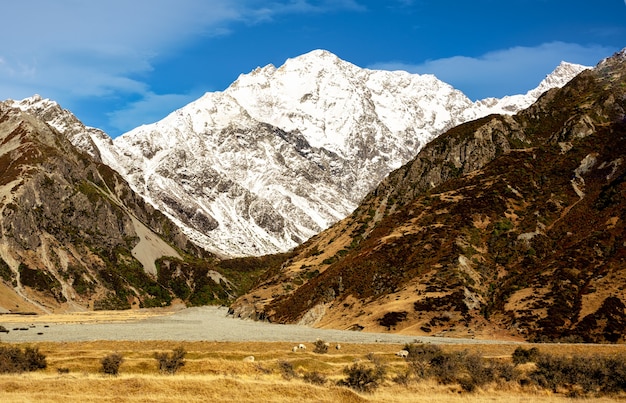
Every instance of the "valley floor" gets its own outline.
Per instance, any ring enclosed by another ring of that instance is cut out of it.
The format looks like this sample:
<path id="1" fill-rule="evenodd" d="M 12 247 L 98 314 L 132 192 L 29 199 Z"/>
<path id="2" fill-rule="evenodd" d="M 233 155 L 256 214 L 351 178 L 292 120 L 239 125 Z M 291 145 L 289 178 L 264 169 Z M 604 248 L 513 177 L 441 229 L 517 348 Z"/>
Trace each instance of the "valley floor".
<path id="1" fill-rule="evenodd" d="M 542 352 L 564 356 L 612 357 L 625 355 L 625 345 L 544 344 L 532 345 L 506 341 L 413 337 L 345 331 L 330 331 L 298 326 L 273 325 L 228 317 L 226 308 L 203 307 L 177 310 L 145 310 L 114 312 L 86 312 L 63 315 L 0 315 L 0 322 L 10 333 L 0 333 L 0 347 L 34 347 L 46 356 L 47 369 L 19 374 L 0 374 L 0 393 L 3 402 L 122 402 L 199 401 L 344 402 L 497 402 L 566 402 L 568 393 L 517 382 L 490 382 L 467 393 L 458 383 L 440 384 L 431 379 L 403 378 L 411 370 L 411 363 L 394 355 L 408 343 L 419 342 L 439 345 L 446 353 L 467 352 L 493 361 L 510 362 L 514 350 L 521 345 L 525 348 L 536 347 Z M 347 379 L 347 371 L 356 364 L 372 367 L 375 363 L 385 368 L 384 380 L 372 392 L 362 392 L 339 384 Z M 159 373 L 155 353 L 168 353 L 179 347 L 186 351 L 185 364 L 174 376 Z M 114 353 L 123 357 L 118 376 L 104 375 L 102 359 Z M 316 338 L 328 341 L 331 348 L 324 354 L 314 352 Z M 626 398 L 624 393 L 592 400 L 603 403 Z M 293 347 L 301 343 L 307 348 L 293 351 Z"/>

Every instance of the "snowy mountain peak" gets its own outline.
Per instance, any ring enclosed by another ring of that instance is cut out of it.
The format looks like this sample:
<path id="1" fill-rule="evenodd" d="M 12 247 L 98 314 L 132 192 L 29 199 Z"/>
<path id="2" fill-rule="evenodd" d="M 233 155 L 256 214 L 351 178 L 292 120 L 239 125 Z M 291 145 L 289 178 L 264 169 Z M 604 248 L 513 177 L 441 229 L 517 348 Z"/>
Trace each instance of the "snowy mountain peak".
<path id="1" fill-rule="evenodd" d="M 40 111 L 45 110 L 51 108 L 58 108 L 59 106 L 56 102 L 46 98 L 42 98 L 39 94 L 36 94 L 32 96 L 21 100 L 8 100 L 9 104 L 13 107 L 17 107 L 23 111 Z"/>
<path id="2" fill-rule="evenodd" d="M 43 100 L 41 96 L 42 95 L 36 94 L 32 95 L 34 96 L 28 97 L 20 101 L 18 101 L 12 100 L 17 104 L 31 104 L 35 103 L 40 102 Z"/>
<path id="3" fill-rule="evenodd" d="M 335 65 L 352 66 L 357 67 L 352 64 L 339 58 L 338 56 L 326 50 L 321 49 L 317 49 L 296 57 L 287 59 L 282 67 L 293 69 L 299 66 L 317 66 L 321 68 L 327 67 Z"/>
<path id="4" fill-rule="evenodd" d="M 39 117 L 50 126 L 67 137 L 73 145 L 92 156 L 97 162 L 102 162 L 101 151 L 105 152 L 113 148 L 113 144 L 111 138 L 101 130 L 91 127 L 87 127 L 68 110 L 64 109 L 56 102 L 36 94 L 22 100 L 8 100 L 9 107 L 10 106 L 35 115 Z"/>
<path id="5" fill-rule="evenodd" d="M 235 256 L 265 254 L 288 250 L 351 213 L 361 199 L 391 171 L 414 157 L 424 144 L 446 130 L 463 122 L 493 113 L 514 113 L 530 104 L 537 97 L 532 94 L 473 102 L 460 91 L 430 75 L 363 69 L 343 60 L 326 50 L 315 50 L 301 56 L 289 59 L 279 68 L 269 64 L 242 75 L 224 91 L 209 93 L 156 123 L 139 127 L 115 139 L 114 145 L 101 151 L 103 160 L 123 174 L 135 190 L 180 225 L 194 242 L 217 254 Z M 545 85 L 557 85 L 562 81 L 554 80 Z"/>
<path id="6" fill-rule="evenodd" d="M 621 50 L 617 52 L 616 52 L 611 56 L 604 59 L 598 63 L 597 67 L 600 68 L 604 68 L 614 63 L 620 63 L 624 60 L 626 60 L 626 47 Z"/>
<path id="7" fill-rule="evenodd" d="M 535 97 L 537 97 L 547 90 L 552 88 L 561 87 L 571 80 L 576 75 L 585 70 L 591 68 L 589 67 L 578 64 L 574 64 L 562 61 L 555 69 L 552 73 L 548 74 L 542 81 L 537 88 L 534 89 L 529 92 Z"/>
<path id="8" fill-rule="evenodd" d="M 528 107 L 533 103 L 545 92 L 550 89 L 562 87 L 564 85 L 581 72 L 591 67 L 565 62 L 561 62 L 554 71 L 546 76 L 536 88 L 530 90 L 525 94 L 521 94 L 506 96 L 500 99 L 494 98 L 487 98 L 482 100 L 476 101 L 475 107 L 470 113 L 476 113 L 476 117 L 484 116 L 488 110 L 491 113 L 512 114 Z"/>

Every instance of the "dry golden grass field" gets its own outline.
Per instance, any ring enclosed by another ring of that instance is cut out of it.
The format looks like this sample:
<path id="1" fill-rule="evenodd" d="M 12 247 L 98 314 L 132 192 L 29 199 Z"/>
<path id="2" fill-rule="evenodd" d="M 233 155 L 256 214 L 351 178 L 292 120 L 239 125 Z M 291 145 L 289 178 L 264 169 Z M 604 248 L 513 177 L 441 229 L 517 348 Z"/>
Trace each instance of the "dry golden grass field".
<path id="1" fill-rule="evenodd" d="M 414 380 L 405 385 L 393 380 L 397 376 L 407 372 L 407 361 L 394 355 L 403 345 L 383 344 L 348 344 L 323 354 L 313 353 L 313 343 L 307 343 L 307 350 L 292 351 L 293 343 L 281 342 L 199 342 L 98 341 L 94 342 L 44 342 L 28 344 L 47 356 L 47 368 L 36 372 L 0 375 L 0 402 L 234 402 L 503 402 L 564 402 L 570 400 L 562 394 L 531 386 L 520 386 L 516 384 L 489 384 L 472 392 L 464 392 L 459 385 L 441 385 L 434 382 Z M 382 386 L 370 393 L 359 393 L 345 386 L 337 386 L 336 382 L 346 377 L 343 369 L 358 361 L 369 364 L 373 358 L 388 369 Z M 571 355 L 610 356 L 624 353 L 625 345 L 536 345 L 540 351 L 555 354 Z M 491 359 L 509 360 L 516 346 L 507 344 L 463 345 L 450 344 L 440 346 L 446 352 L 468 350 Z M 184 366 L 174 375 L 159 374 L 154 353 L 169 352 L 181 346 L 187 353 Z M 102 374 L 101 359 L 112 353 L 120 353 L 124 359 L 117 376 Z M 316 372 L 326 380 L 323 386 L 304 381 L 305 375 Z M 622 395 L 592 400 L 607 402 L 626 397 Z M 244 357 L 255 356 L 254 362 L 245 362 Z M 11 344 L 10 346 L 24 348 L 25 344 Z M 285 366 L 294 370 L 290 373 L 285 372 Z M 580 398 L 576 402 L 592 401 Z"/>

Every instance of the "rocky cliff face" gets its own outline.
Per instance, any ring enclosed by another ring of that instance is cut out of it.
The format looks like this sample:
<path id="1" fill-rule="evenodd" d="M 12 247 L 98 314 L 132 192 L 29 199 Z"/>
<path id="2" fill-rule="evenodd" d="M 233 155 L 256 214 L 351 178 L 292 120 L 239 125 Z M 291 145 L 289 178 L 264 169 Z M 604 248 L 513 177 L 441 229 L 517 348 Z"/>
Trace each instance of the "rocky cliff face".
<path id="1" fill-rule="evenodd" d="M 513 116 L 492 115 L 454 128 L 428 144 L 412 161 L 390 174 L 349 217 L 305 243 L 255 289 L 232 306 L 236 315 L 268 317 L 271 321 L 308 323 L 319 326 L 360 330 L 482 337 L 504 336 L 537 340 L 622 341 L 626 325 L 625 222 L 624 151 L 626 147 L 626 59 L 623 51 L 584 72 L 561 89 L 550 90 L 529 108 Z"/>
<path id="2" fill-rule="evenodd" d="M 564 64 L 535 91 L 501 100 L 492 99 L 474 103 L 459 91 L 429 75 L 361 69 L 325 51 L 315 51 L 286 61 L 279 69 L 270 65 L 241 76 L 224 92 L 210 93 L 154 124 L 140 127 L 114 140 L 114 146 L 95 137 L 103 161 L 121 173 L 139 194 L 174 220 L 197 245 L 224 256 L 258 255 L 289 250 L 352 212 L 362 198 L 390 172 L 414 157 L 423 145 L 445 130 L 465 121 L 494 112 L 512 113 L 531 104 L 543 90 L 565 82 L 585 67 Z"/>
<path id="3" fill-rule="evenodd" d="M 178 276 L 188 276 L 190 284 L 200 280 L 189 272 L 188 259 L 205 259 L 201 266 L 210 266 L 210 255 L 190 242 L 178 227 L 134 192 L 117 172 L 78 150 L 54 125 L 60 115 L 66 133 L 82 133 L 85 129 L 77 119 L 54 104 L 34 97 L 28 107 L 9 101 L 0 104 L 0 285 L 2 289 L 1 308 L 13 311 L 36 310 L 40 311 L 127 308 L 134 306 L 161 306 L 180 296 L 171 288 L 178 275 L 157 278 L 157 265 L 164 264 L 161 258 L 176 262 L 180 268 Z M 7 294 L 15 295 L 23 306 L 5 306 Z M 214 283 L 216 294 L 233 292 L 226 282 L 221 285 Z M 187 296 L 193 294 L 193 284 L 187 288 Z"/>

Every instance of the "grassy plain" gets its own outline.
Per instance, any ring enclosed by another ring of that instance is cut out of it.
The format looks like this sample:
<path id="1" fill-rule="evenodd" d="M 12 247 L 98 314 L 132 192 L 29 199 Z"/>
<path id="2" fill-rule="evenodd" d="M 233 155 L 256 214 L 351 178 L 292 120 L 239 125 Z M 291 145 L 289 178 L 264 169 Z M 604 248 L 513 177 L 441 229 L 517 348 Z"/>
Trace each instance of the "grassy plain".
<path id="1" fill-rule="evenodd" d="M 348 344 L 324 354 L 313 353 L 313 343 L 307 344 L 307 350 L 292 352 L 293 343 L 232 342 L 97 341 L 64 343 L 44 342 L 29 345 L 38 348 L 47 358 L 48 366 L 45 370 L 29 373 L 0 375 L 0 394 L 2 402 L 158 402 L 162 401 L 207 402 L 237 402 L 256 401 L 279 402 L 461 402 L 564 402 L 570 400 L 561 394 L 531 386 L 522 387 L 517 384 L 488 385 L 471 393 L 465 392 L 457 385 L 440 385 L 432 381 L 414 381 L 405 386 L 393 381 L 394 377 L 406 372 L 408 363 L 394 355 L 403 345 L 375 344 Z M 373 356 L 386 366 L 387 373 L 384 383 L 372 393 L 360 393 L 335 384 L 346 377 L 343 370 L 357 360 L 367 362 Z M 625 345 L 564 345 L 536 345 L 540 350 L 554 354 L 603 355 L 624 354 Z M 481 345 L 442 345 L 443 351 L 459 351 L 468 349 L 491 359 L 509 360 L 516 345 L 485 344 Z M 186 363 L 175 375 L 163 375 L 158 372 L 154 353 L 168 352 L 179 346 L 187 350 Z M 118 376 L 103 375 L 100 359 L 114 352 L 122 354 L 124 359 Z M 313 372 L 321 374 L 326 380 L 324 387 L 303 381 L 304 375 Z M 282 366 L 286 361 L 293 368 L 295 377 L 287 378 Z M 615 401 L 615 397 L 592 400 L 600 402 Z M 254 362 L 245 362 L 244 357 L 255 356 Z"/>

